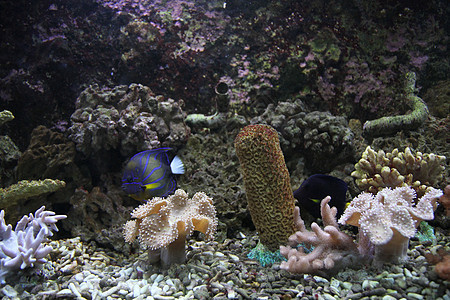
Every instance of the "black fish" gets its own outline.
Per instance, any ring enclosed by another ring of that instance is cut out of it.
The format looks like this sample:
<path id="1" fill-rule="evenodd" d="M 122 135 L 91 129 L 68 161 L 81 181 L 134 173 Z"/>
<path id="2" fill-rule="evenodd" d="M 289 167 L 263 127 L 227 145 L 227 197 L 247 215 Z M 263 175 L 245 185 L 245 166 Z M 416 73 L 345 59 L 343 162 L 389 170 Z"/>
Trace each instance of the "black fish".
<path id="1" fill-rule="evenodd" d="M 329 175 L 319 174 L 315 174 L 306 179 L 296 191 L 294 191 L 294 196 L 298 201 L 301 207 L 304 207 L 310 214 L 316 218 L 321 217 L 320 212 L 320 201 L 327 196 L 332 196 L 329 205 L 332 207 L 336 207 L 338 211 L 337 217 L 339 216 L 344 212 L 346 201 L 346 194 L 348 187 L 344 181 L 338 178 Z"/>

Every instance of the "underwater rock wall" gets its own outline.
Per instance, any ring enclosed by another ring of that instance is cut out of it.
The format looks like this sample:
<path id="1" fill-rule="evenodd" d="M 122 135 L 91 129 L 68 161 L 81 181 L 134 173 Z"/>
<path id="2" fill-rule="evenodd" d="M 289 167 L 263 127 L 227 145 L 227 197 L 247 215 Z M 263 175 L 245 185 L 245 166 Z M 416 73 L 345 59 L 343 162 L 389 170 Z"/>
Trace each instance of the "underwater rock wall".
<path id="1" fill-rule="evenodd" d="M 156 96 L 149 88 L 139 84 L 133 84 L 129 86 L 118 86 L 112 89 L 92 86 L 82 92 L 76 103 L 76 111 L 71 115 L 72 126 L 68 129 L 69 137 L 75 142 L 77 149 L 87 156 L 102 150 L 118 149 L 123 156 L 130 156 L 140 151 L 164 146 L 177 148 L 184 144 L 190 132 L 189 128 L 183 124 L 185 115 L 181 108 L 180 104 L 172 99 L 166 99 L 162 96 Z"/>

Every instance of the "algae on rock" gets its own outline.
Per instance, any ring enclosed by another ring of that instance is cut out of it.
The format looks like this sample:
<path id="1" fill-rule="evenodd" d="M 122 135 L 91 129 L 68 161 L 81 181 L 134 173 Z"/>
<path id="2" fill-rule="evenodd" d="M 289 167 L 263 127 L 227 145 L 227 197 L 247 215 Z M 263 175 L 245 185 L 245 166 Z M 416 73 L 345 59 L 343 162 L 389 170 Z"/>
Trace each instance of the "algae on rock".
<path id="1" fill-rule="evenodd" d="M 46 180 L 23 180 L 6 188 L 0 188 L 0 207 L 5 208 L 11 206 L 15 204 L 19 201 L 32 197 L 56 191 L 65 186 L 65 182 L 60 180 L 44 179 Z"/>

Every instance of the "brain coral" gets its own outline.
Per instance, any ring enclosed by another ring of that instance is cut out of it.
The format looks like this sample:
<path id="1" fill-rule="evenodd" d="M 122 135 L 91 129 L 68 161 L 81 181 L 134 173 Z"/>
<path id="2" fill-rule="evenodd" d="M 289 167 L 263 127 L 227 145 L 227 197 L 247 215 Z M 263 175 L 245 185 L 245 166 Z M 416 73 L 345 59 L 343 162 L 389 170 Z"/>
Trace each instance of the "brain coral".
<path id="1" fill-rule="evenodd" d="M 190 199 L 185 191 L 178 189 L 174 194 L 166 198 L 155 197 L 146 203 L 136 208 L 131 215 L 136 220 L 131 220 L 126 223 L 124 227 L 124 235 L 126 242 L 132 243 L 138 237 L 140 243 L 146 246 L 151 250 L 156 250 L 161 249 L 161 260 L 163 264 L 167 266 L 173 263 L 182 263 L 186 260 L 185 253 L 185 242 L 187 237 L 195 230 L 199 231 L 205 234 L 207 240 L 213 239 L 217 226 L 216 212 L 212 202 L 212 199 L 202 192 L 198 192 Z"/>
<path id="2" fill-rule="evenodd" d="M 176 102 L 172 99 L 165 99 L 161 96 L 155 96 L 148 87 L 138 84 L 132 84 L 128 86 L 123 85 L 112 88 L 101 88 L 95 85 L 89 87 L 82 92 L 76 102 L 76 110 L 71 117 L 72 125 L 68 130 L 70 138 L 75 142 L 77 149 L 86 155 L 102 150 L 119 149 L 122 155 L 129 156 L 137 152 L 163 146 L 176 147 L 184 144 L 190 132 L 189 128 L 184 125 L 185 114 L 181 109 L 180 103 Z"/>
<path id="3" fill-rule="evenodd" d="M 289 236 L 295 232 L 294 219 L 294 200 L 289 175 L 280 146 L 277 131 L 271 127 L 266 125 L 249 125 L 242 129 L 235 139 L 235 143 L 236 153 L 240 161 L 249 210 L 254 224 L 259 234 L 260 242 L 271 251 L 276 251 L 280 245 L 286 244 Z"/>

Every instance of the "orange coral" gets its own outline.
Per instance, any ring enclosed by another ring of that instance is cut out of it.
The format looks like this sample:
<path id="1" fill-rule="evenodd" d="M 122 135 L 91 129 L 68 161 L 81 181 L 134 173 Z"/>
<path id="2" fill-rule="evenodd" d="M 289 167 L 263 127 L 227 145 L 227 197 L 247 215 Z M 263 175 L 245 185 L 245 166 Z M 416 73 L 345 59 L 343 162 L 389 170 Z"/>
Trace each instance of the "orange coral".
<path id="1" fill-rule="evenodd" d="M 435 271 L 437 275 L 441 278 L 445 280 L 450 281 L 450 253 L 448 253 L 444 248 L 441 248 L 437 249 L 436 254 L 434 254 L 430 252 L 426 252 L 422 251 L 423 255 L 427 258 L 428 263 L 435 265 Z"/>
<path id="2" fill-rule="evenodd" d="M 444 256 L 442 261 L 435 265 L 435 271 L 439 277 L 445 280 L 450 281 L 450 254 L 448 254 Z"/>

